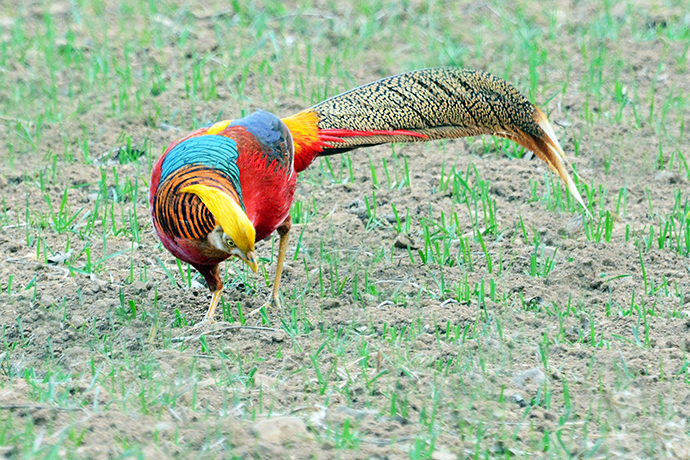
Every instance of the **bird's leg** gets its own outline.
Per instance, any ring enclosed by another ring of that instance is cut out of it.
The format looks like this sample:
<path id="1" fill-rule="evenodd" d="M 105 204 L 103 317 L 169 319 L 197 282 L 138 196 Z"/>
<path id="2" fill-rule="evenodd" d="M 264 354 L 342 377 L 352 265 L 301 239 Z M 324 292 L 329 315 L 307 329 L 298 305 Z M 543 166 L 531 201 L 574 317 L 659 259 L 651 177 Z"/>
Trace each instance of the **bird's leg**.
<path id="1" fill-rule="evenodd" d="M 274 283 L 271 299 L 271 303 L 276 307 L 280 307 L 281 303 L 279 295 L 279 287 L 284 263 L 287 250 L 287 245 L 289 237 L 289 232 L 291 228 L 291 218 L 289 214 L 281 225 L 277 229 L 279 236 L 279 250 Z"/>
<path id="2" fill-rule="evenodd" d="M 220 266 L 218 264 L 210 266 L 194 266 L 204 277 L 212 294 L 212 299 L 203 321 L 204 323 L 208 322 L 213 323 L 216 309 L 221 299 L 221 295 L 223 288 L 223 283 L 220 274 Z"/>
<path id="3" fill-rule="evenodd" d="M 210 305 L 204 317 L 204 322 L 213 322 L 214 320 L 215 313 L 217 306 L 221 300 L 222 286 L 213 292 L 213 294 Z"/>

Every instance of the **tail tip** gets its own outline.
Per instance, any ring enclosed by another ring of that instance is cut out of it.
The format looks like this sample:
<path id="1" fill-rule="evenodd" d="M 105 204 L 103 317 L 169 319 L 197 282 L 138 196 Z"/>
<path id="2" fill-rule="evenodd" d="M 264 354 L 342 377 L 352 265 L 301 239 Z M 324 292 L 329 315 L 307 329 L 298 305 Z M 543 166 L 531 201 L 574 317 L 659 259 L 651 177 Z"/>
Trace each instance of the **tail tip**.
<path id="1" fill-rule="evenodd" d="M 535 107 L 535 121 L 544 132 L 546 136 L 546 143 L 550 149 L 554 154 L 555 158 L 560 164 L 554 165 L 559 175 L 565 183 L 569 192 L 583 208 L 588 217 L 592 217 L 582 198 L 576 185 L 566 170 L 563 164 L 568 163 L 564 152 L 552 127 L 545 115 L 539 108 Z"/>

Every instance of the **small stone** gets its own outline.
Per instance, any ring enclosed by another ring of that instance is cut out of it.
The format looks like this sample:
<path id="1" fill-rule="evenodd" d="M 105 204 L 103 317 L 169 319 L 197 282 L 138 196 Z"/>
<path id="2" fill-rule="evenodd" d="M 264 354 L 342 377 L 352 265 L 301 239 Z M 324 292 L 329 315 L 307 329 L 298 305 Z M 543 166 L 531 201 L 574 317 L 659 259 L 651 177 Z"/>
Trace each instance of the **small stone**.
<path id="1" fill-rule="evenodd" d="M 358 199 L 356 199 L 347 204 L 345 207 L 347 209 L 348 213 L 353 214 L 358 216 L 362 215 L 366 215 L 367 210 L 366 206 L 364 202 Z"/>
<path id="2" fill-rule="evenodd" d="M 72 255 L 71 251 L 65 252 L 67 253 L 58 252 L 53 255 L 52 256 L 47 258 L 48 263 L 55 265 L 63 264 L 70 259 Z"/>
<path id="3" fill-rule="evenodd" d="M 119 305 L 119 300 L 114 299 L 110 298 L 102 298 L 93 302 L 91 310 L 97 312 L 97 314 L 103 314 L 111 307 L 117 304 Z"/>
<path id="4" fill-rule="evenodd" d="M 295 441 L 297 438 L 309 436 L 305 424 L 300 418 L 292 416 L 277 417 L 259 421 L 252 426 L 251 430 L 254 435 L 264 442 L 279 444 L 290 441 Z"/>
<path id="5" fill-rule="evenodd" d="M 170 429 L 172 425 L 173 424 L 171 424 L 167 422 L 160 422 L 155 425 L 155 430 L 159 432 L 164 432 Z"/>
<path id="6" fill-rule="evenodd" d="M 556 249 L 552 247 L 547 246 L 543 246 L 542 245 L 543 249 L 542 257 L 546 258 L 553 259 L 556 252 Z"/>
<path id="7" fill-rule="evenodd" d="M 681 182 L 682 178 L 680 174 L 665 170 L 659 171 L 654 177 L 656 181 L 674 184 Z"/>
<path id="8" fill-rule="evenodd" d="M 82 327 L 85 324 L 86 320 L 83 316 L 77 314 L 73 314 L 71 318 L 70 323 L 73 327 L 78 328 Z"/>
<path id="9" fill-rule="evenodd" d="M 64 351 L 61 362 L 63 362 L 66 368 L 71 372 L 75 373 L 82 372 L 86 369 L 89 359 L 89 355 L 83 348 L 79 347 L 72 347 L 74 348 L 69 348 Z"/>
<path id="10" fill-rule="evenodd" d="M 405 216 L 398 216 L 397 218 L 395 214 L 385 214 L 383 217 L 384 221 L 385 220 L 389 223 L 393 224 L 398 222 L 403 223 L 405 222 L 406 218 Z"/>
<path id="11" fill-rule="evenodd" d="M 379 299 L 375 296 L 371 294 L 367 293 L 366 293 L 362 295 L 362 299 L 368 304 L 377 304 L 379 303 Z"/>
<path id="12" fill-rule="evenodd" d="M 285 341 L 287 338 L 287 333 L 283 330 L 282 329 L 275 331 L 271 336 L 271 341 L 276 343 L 280 343 Z"/>
<path id="13" fill-rule="evenodd" d="M 143 292 L 147 290 L 147 285 L 143 281 L 137 280 L 132 283 L 132 288 L 135 293 L 139 293 Z"/>
<path id="14" fill-rule="evenodd" d="M 417 249 L 418 247 L 408 235 L 401 233 L 396 238 L 394 245 L 396 248 L 407 249 Z"/>
<path id="15" fill-rule="evenodd" d="M 40 301 L 41 305 L 46 306 L 44 307 L 49 307 L 55 304 L 55 299 L 52 295 L 48 294 L 42 294 L 41 297 Z"/>
<path id="16" fill-rule="evenodd" d="M 324 310 L 328 310 L 341 307 L 341 303 L 336 299 L 327 299 L 322 305 L 322 309 Z"/>
<path id="17" fill-rule="evenodd" d="M 532 384 L 538 387 L 542 385 L 546 379 L 545 375 L 540 369 L 534 368 L 528 370 L 514 376 L 511 380 L 513 384 L 521 388 L 525 388 L 527 385 Z"/>
<path id="18" fill-rule="evenodd" d="M 515 393 L 509 397 L 509 401 L 518 405 L 521 407 L 525 407 L 527 404 L 523 397 L 518 393 Z"/>

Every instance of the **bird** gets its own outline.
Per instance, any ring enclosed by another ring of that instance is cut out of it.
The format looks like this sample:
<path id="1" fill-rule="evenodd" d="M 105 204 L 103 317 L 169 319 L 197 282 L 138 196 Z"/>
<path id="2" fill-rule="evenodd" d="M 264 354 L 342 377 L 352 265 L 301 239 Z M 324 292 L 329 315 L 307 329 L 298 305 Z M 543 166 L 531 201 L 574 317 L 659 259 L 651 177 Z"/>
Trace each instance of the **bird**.
<path id="1" fill-rule="evenodd" d="M 318 158 L 385 143 L 417 142 L 486 134 L 509 139 L 531 151 L 562 179 L 567 189 L 586 211 L 586 207 L 566 167 L 564 152 L 552 127 L 544 113 L 506 81 L 485 71 L 450 67 L 442 67 L 412 71 L 381 79 L 327 99 L 307 109 L 283 118 L 260 109 L 240 119 L 220 121 L 201 128 L 172 143 L 157 161 L 152 171 L 149 194 L 150 210 L 154 228 L 163 246 L 177 258 L 192 265 L 205 279 L 212 296 L 203 321 L 213 321 L 223 288 L 219 264 L 231 257 L 241 258 L 256 274 L 258 267 L 255 244 L 277 231 L 279 238 L 278 255 L 270 305 L 281 306 L 279 290 L 291 226 L 290 209 L 296 188 L 298 175 Z"/>

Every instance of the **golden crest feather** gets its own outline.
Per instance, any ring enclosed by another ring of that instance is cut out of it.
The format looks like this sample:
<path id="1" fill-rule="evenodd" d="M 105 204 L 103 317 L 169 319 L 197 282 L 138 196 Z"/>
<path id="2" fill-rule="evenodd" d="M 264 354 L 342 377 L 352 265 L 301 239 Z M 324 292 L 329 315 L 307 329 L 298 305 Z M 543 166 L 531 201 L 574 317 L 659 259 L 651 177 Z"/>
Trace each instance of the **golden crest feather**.
<path id="1" fill-rule="evenodd" d="M 256 235 L 255 229 L 243 210 L 233 198 L 219 189 L 200 184 L 193 184 L 180 190 L 180 192 L 196 194 L 202 201 L 213 215 L 224 231 L 233 241 L 236 247 L 245 252 L 249 252 L 254 250 L 255 239 Z"/>

